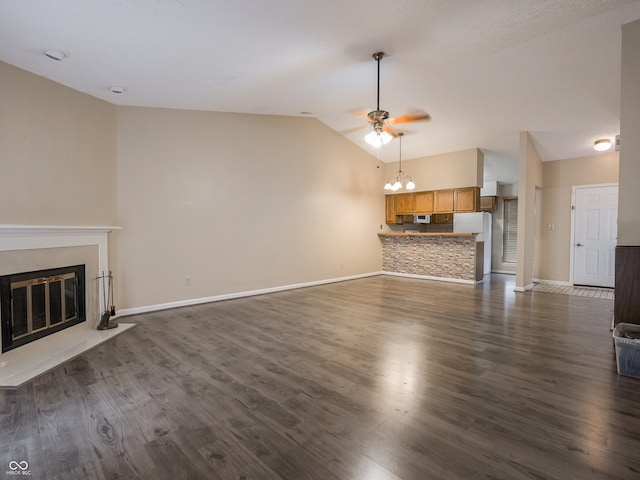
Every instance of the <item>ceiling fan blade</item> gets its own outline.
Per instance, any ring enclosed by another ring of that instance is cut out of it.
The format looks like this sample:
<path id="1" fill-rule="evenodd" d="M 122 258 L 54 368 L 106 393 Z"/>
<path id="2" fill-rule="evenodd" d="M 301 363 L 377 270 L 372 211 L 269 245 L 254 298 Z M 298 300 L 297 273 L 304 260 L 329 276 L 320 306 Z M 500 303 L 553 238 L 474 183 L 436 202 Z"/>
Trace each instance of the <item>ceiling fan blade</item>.
<path id="1" fill-rule="evenodd" d="M 398 133 L 400 133 L 388 125 L 384 125 L 383 130 L 389 134 L 393 137 L 398 137 Z"/>
<path id="2" fill-rule="evenodd" d="M 416 113 L 405 115 L 387 119 L 387 123 L 390 125 L 419 121 L 427 121 L 431 120 L 431 116 L 425 112 L 416 112 Z"/>
<path id="3" fill-rule="evenodd" d="M 346 135 L 368 128 L 370 128 L 370 125 L 361 125 L 361 126 L 350 128 L 345 130 L 341 130 L 339 133 Z"/>
<path id="4" fill-rule="evenodd" d="M 363 109 L 354 109 L 349 111 L 348 112 L 348 113 L 356 116 L 359 118 L 368 122 L 369 120 L 368 116 L 367 115 L 368 112 Z"/>

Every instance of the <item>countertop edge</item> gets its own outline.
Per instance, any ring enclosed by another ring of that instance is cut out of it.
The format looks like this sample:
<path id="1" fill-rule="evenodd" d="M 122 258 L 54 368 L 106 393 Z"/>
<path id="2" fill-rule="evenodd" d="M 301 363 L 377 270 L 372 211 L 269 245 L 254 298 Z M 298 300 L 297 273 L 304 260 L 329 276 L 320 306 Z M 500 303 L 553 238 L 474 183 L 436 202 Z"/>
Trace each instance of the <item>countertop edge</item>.
<path id="1" fill-rule="evenodd" d="M 480 233 L 474 232 L 448 232 L 416 233 L 394 232 L 379 232 L 376 234 L 380 237 L 408 237 L 412 236 L 417 237 L 475 237 Z"/>

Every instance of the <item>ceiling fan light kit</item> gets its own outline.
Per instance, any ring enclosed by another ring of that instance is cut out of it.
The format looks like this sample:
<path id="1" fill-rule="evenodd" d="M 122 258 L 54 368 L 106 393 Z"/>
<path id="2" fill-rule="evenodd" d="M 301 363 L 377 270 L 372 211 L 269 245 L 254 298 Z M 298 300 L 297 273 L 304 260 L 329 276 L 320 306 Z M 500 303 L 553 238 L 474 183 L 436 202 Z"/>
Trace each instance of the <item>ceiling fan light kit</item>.
<path id="1" fill-rule="evenodd" d="M 365 141 L 369 144 L 374 147 L 379 147 L 385 145 L 391 141 L 393 137 L 390 134 L 383 130 L 378 131 L 374 130 L 369 133 L 365 136 Z"/>

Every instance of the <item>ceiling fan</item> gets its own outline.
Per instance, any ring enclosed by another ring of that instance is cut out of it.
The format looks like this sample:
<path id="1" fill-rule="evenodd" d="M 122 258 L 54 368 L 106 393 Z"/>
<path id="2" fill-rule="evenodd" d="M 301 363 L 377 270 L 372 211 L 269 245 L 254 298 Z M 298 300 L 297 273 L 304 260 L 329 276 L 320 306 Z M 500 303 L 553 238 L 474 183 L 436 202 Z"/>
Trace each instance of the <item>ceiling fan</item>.
<path id="1" fill-rule="evenodd" d="M 419 111 L 411 114 L 390 118 L 389 112 L 380 109 L 380 61 L 385 56 L 384 52 L 375 52 L 372 56 L 377 63 L 377 98 L 376 109 L 366 114 L 366 119 L 373 130 L 365 136 L 365 140 L 373 146 L 378 147 L 387 143 L 393 138 L 397 136 L 397 132 L 390 126 L 399 124 L 417 121 L 427 121 L 431 119 L 430 115 L 425 112 Z M 358 128 L 365 128 L 364 126 Z"/>

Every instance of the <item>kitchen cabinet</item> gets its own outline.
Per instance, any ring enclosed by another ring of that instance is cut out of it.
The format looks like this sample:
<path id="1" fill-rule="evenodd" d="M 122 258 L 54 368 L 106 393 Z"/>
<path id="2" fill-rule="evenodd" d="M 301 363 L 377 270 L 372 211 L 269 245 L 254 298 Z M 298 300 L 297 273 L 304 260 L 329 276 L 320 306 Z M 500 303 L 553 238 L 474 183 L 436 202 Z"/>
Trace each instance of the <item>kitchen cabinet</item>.
<path id="1" fill-rule="evenodd" d="M 479 187 L 460 188 L 386 195 L 386 223 L 393 224 L 412 223 L 413 219 L 409 217 L 417 214 L 451 214 L 455 212 L 472 212 L 479 211 L 480 204 Z M 449 216 L 439 223 L 451 223 L 453 218 Z"/>
<path id="2" fill-rule="evenodd" d="M 387 206 L 386 205 L 387 217 L 387 223 L 391 223 L 392 217 L 400 215 L 428 214 L 433 213 L 433 205 L 434 191 L 427 191 L 425 192 L 406 193 L 386 196 Z"/>
<path id="3" fill-rule="evenodd" d="M 458 188 L 453 191 L 454 196 L 453 209 L 456 212 L 475 212 L 479 210 L 480 197 L 479 195 L 479 187 L 470 187 L 466 188 Z"/>
<path id="4" fill-rule="evenodd" d="M 385 198 L 386 203 L 385 214 L 385 222 L 388 224 L 396 224 L 398 219 L 396 212 L 396 195 L 386 195 Z"/>
<path id="5" fill-rule="evenodd" d="M 429 214 L 433 213 L 434 209 L 434 191 L 427 191 L 423 192 L 415 192 L 415 214 Z"/>
<path id="6" fill-rule="evenodd" d="M 413 215 L 415 212 L 415 193 L 404 193 L 402 194 L 395 195 L 395 209 L 396 215 Z"/>
<path id="7" fill-rule="evenodd" d="M 448 213 L 444 214 L 435 214 L 431 215 L 431 224 L 453 224 L 453 213 Z"/>
<path id="8" fill-rule="evenodd" d="M 440 190 L 434 191 L 434 213 L 448 213 L 454 211 L 454 189 L 448 189 L 446 190 Z"/>
<path id="9" fill-rule="evenodd" d="M 483 211 L 491 212 L 495 210 L 496 206 L 496 197 L 494 196 L 486 196 L 484 197 L 480 197 L 480 210 Z"/>

